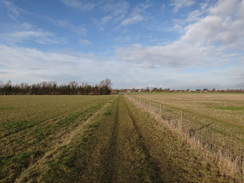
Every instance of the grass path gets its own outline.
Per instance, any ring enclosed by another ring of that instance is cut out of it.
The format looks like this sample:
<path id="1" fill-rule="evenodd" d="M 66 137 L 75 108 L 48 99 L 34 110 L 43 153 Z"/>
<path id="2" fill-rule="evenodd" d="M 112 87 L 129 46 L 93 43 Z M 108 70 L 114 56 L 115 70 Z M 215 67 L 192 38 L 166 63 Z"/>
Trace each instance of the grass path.
<path id="1" fill-rule="evenodd" d="M 109 176 L 105 176 L 104 182 L 141 182 L 162 182 L 160 175 L 161 173 L 157 167 L 152 160 L 142 140 L 142 138 L 135 124 L 135 120 L 126 103 L 124 97 L 121 96 L 115 104 L 114 111 L 114 119 L 113 130 L 111 138 L 111 142 L 109 148 L 109 154 L 108 160 L 106 165 L 108 168 L 106 174 Z"/>

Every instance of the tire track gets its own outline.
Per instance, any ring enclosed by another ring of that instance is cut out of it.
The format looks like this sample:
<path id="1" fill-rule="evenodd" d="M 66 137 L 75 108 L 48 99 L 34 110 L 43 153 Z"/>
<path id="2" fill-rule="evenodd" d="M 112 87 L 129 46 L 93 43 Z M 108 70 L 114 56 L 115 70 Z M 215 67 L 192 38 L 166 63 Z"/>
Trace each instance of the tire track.
<path id="1" fill-rule="evenodd" d="M 108 157 L 106 158 L 107 160 L 108 161 L 104 163 L 110 163 L 106 166 L 106 171 L 103 179 L 105 183 L 106 182 L 110 183 L 114 182 L 115 176 L 115 168 L 116 160 L 117 150 L 116 145 L 117 147 L 117 141 L 119 130 L 119 105 L 118 100 L 121 98 L 119 97 L 115 102 L 116 107 L 115 112 L 115 117 L 113 126 L 112 131 L 111 141 L 110 141 Z"/>
<path id="2" fill-rule="evenodd" d="M 127 105 L 123 96 L 121 96 L 114 102 L 114 108 L 113 112 L 114 118 L 113 126 L 111 128 L 111 139 L 109 145 L 109 150 L 106 158 L 104 164 L 105 169 L 105 173 L 103 177 L 103 182 L 113 183 L 118 182 L 123 182 L 127 181 L 131 182 L 145 182 L 162 183 L 161 172 L 157 165 L 152 161 L 152 158 L 147 148 L 144 143 L 144 140 L 141 134 L 137 125 L 137 121 Z M 124 133 L 131 133 L 132 131 L 133 135 L 131 136 Z M 143 177 L 147 179 L 143 179 Z"/>
<path id="3" fill-rule="evenodd" d="M 152 177 L 151 177 L 154 182 L 163 182 L 160 175 L 161 173 L 161 171 L 157 164 L 153 161 L 153 159 L 150 154 L 149 150 L 146 146 L 144 142 L 145 141 L 143 136 L 141 134 L 137 125 L 137 123 L 135 117 L 132 113 L 128 106 L 123 96 L 123 101 L 124 103 L 129 116 L 131 119 L 133 123 L 133 125 L 138 136 L 139 140 L 138 142 L 140 147 L 141 147 L 143 151 L 147 158 L 147 160 L 152 168 L 155 175 Z"/>

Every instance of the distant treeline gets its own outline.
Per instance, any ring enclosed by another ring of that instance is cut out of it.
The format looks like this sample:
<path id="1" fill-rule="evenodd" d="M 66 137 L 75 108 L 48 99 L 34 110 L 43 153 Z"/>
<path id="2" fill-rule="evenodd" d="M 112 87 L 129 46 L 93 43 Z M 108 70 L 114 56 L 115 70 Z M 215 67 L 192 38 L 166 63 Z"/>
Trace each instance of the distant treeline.
<path id="1" fill-rule="evenodd" d="M 151 89 L 147 88 L 137 89 L 133 88 L 135 89 L 124 89 L 114 90 L 113 92 L 119 93 L 122 92 L 157 92 L 174 93 L 178 93 L 182 92 L 189 93 L 244 93 L 244 89 L 233 89 L 219 90 L 214 88 L 210 90 L 211 89 L 200 89 L 192 90 L 188 89 L 184 90 L 175 90 L 168 88 L 164 89 L 160 88 L 153 88 Z"/>
<path id="2" fill-rule="evenodd" d="M 67 84 L 58 84 L 54 81 L 44 82 L 39 83 L 30 85 L 26 83 L 17 84 L 13 85 L 10 80 L 6 83 L 2 83 L 4 82 L 0 81 L 0 95 L 108 95 L 112 92 L 111 86 L 112 84 L 110 79 L 106 79 L 101 81 L 100 84 L 93 85 L 93 86 L 86 83 L 78 84 L 77 82 L 73 81 L 72 81 Z"/>

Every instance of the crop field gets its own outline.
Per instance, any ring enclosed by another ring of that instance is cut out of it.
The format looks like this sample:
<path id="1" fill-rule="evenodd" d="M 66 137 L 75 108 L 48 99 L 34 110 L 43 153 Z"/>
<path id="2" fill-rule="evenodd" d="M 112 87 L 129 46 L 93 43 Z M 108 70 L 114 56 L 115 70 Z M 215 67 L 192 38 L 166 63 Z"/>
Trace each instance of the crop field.
<path id="1" fill-rule="evenodd" d="M 244 95 L 196 94 L 134 94 L 130 95 L 94 96 L 0 96 L 0 183 L 53 182 L 61 183 L 65 182 L 106 183 L 125 183 L 130 182 L 134 183 L 185 182 L 227 182 L 242 182 L 242 172 L 233 173 L 224 171 L 225 167 L 204 154 L 201 149 L 193 148 L 186 138 L 166 124 L 178 126 L 193 137 L 197 137 L 204 144 L 210 146 L 213 151 L 217 151 L 218 148 L 227 149 L 229 154 L 234 157 L 243 158 L 243 146 L 244 126 L 243 122 L 244 100 Z M 160 119 L 152 115 L 152 111 L 159 113 Z"/>
<path id="2" fill-rule="evenodd" d="M 88 96 L 13 96 L 1 96 L 0 99 L 0 156 L 0 178 L 1 182 L 15 182 L 22 175 L 29 172 L 29 168 L 43 161 L 43 158 L 53 151 L 55 152 L 60 146 L 64 146 L 78 133 L 77 129 L 92 115 L 111 99 L 115 97 L 107 96 L 103 97 L 99 96 L 92 97 Z"/>
<path id="3" fill-rule="evenodd" d="M 159 94 L 155 93 L 147 94 L 147 93 L 134 95 L 136 101 L 150 111 L 152 111 L 158 115 L 165 121 L 172 126 L 185 133 L 188 137 L 198 141 L 206 149 L 211 152 L 216 156 L 221 156 L 222 159 L 227 158 L 235 164 L 233 169 L 239 168 L 239 172 L 243 173 L 244 151 L 244 94 L 239 94 L 197 93 L 196 94 L 190 93 L 169 93 Z"/>

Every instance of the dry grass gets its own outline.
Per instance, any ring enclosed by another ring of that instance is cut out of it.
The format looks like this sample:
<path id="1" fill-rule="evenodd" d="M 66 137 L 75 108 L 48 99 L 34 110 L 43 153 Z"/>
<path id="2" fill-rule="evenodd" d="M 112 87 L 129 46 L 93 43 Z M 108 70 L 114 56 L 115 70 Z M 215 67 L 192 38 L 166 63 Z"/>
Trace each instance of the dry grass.
<path id="1" fill-rule="evenodd" d="M 187 134 L 183 133 L 181 129 L 177 126 L 172 124 L 165 121 L 153 110 L 146 107 L 139 102 L 134 100 L 134 98 L 130 98 L 137 107 L 144 111 L 144 115 L 142 113 L 139 109 L 139 115 L 144 116 L 144 122 L 143 120 L 141 123 L 141 133 L 145 135 L 145 142 L 149 148 L 152 155 L 156 160 L 154 161 L 160 162 L 160 168 L 164 177 L 165 182 L 232 182 L 238 182 L 236 178 L 225 172 L 221 172 L 219 165 L 219 161 L 211 156 L 213 154 L 206 154 L 210 152 L 204 150 L 199 141 L 193 138 L 189 138 Z M 147 113 L 150 116 L 146 117 Z M 133 111 L 137 110 L 135 107 Z M 152 116 L 155 120 L 151 119 Z M 150 105 L 150 101 L 148 104 Z"/>
<path id="2" fill-rule="evenodd" d="M 243 175 L 244 140 L 244 125 L 242 121 L 243 117 L 244 95 L 230 94 L 141 94 L 136 96 L 135 101 L 150 111 L 157 115 L 173 128 L 179 131 L 187 137 L 192 145 L 205 150 L 206 154 L 211 155 L 212 158 L 219 162 L 219 167 L 224 174 L 228 174 L 241 180 Z M 233 116 L 234 119 L 239 119 L 238 123 L 229 116 Z M 212 110 L 214 104 L 216 109 Z M 221 112 L 225 109 L 225 113 Z"/>

